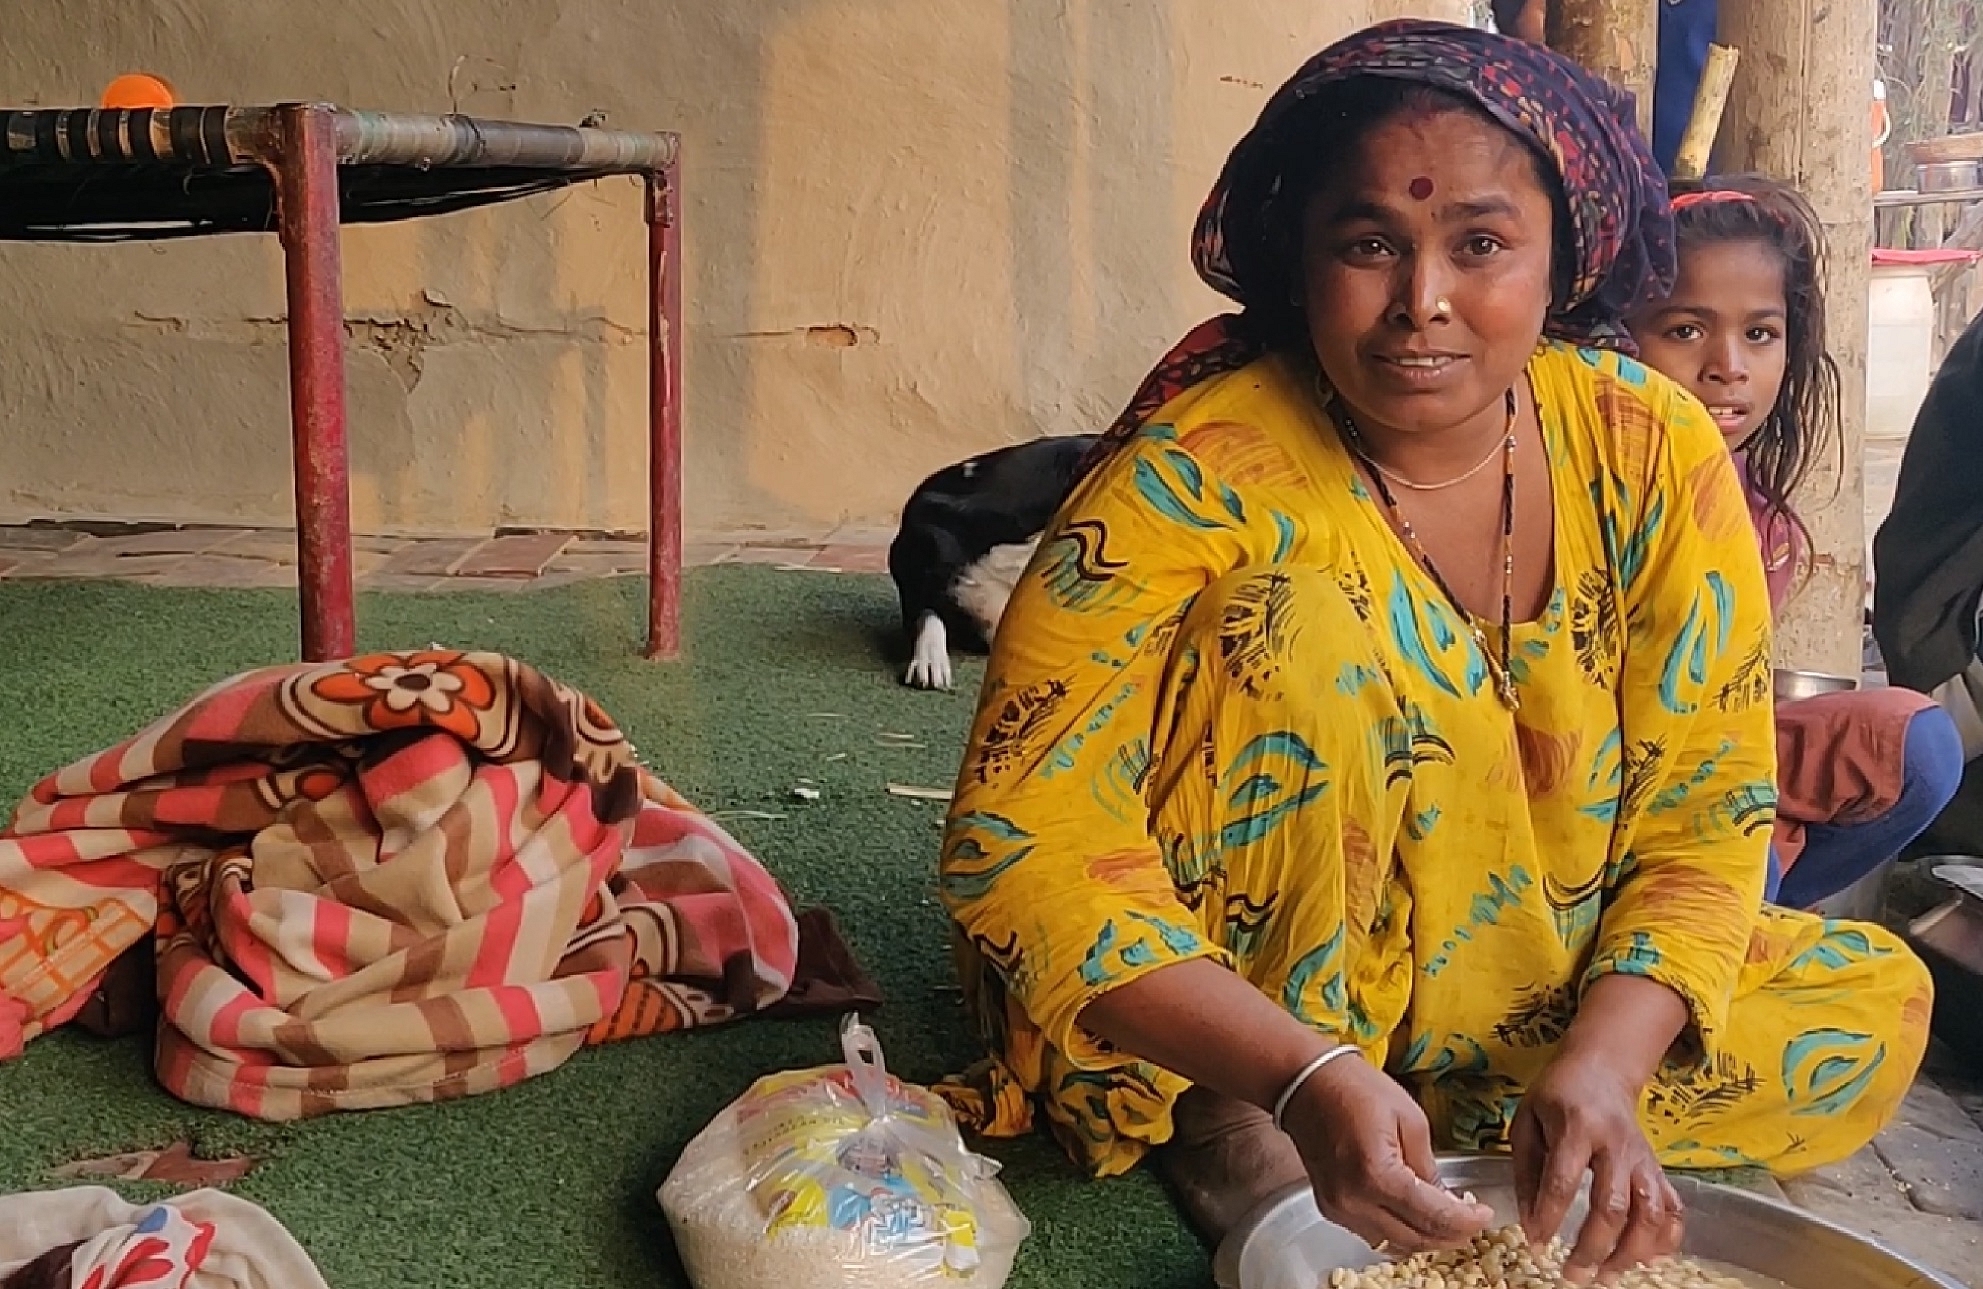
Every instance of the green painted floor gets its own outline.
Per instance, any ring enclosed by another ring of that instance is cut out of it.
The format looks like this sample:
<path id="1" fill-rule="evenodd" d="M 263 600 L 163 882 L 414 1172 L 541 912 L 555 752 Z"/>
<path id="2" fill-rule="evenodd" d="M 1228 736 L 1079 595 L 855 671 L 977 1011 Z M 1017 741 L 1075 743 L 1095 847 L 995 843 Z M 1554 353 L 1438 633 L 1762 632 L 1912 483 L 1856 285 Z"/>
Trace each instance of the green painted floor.
<path id="1" fill-rule="evenodd" d="M 829 904 L 890 999 L 874 1018 L 895 1071 L 928 1082 L 973 1055 L 954 992 L 932 879 L 941 807 L 885 795 L 887 781 L 949 787 L 980 669 L 967 662 L 955 695 L 916 694 L 895 684 L 890 655 L 896 608 L 886 579 L 720 566 L 689 574 L 685 662 L 655 666 L 635 656 L 643 583 L 628 578 L 521 594 L 361 598 L 361 648 L 415 648 L 434 643 L 509 652 L 587 691 L 618 719 L 651 765 L 704 809 L 781 812 L 784 816 L 729 825 L 805 903 Z M 201 1153 L 249 1152 L 265 1162 L 235 1188 L 285 1221 L 337 1289 L 663 1289 L 687 1285 L 652 1195 L 688 1137 L 760 1073 L 836 1059 L 834 1023 L 761 1021 L 584 1052 L 552 1075 L 472 1101 L 272 1126 L 181 1105 L 152 1084 L 148 1042 L 105 1043 L 65 1032 L 35 1042 L 23 1059 L 0 1067 L 0 1184 L 14 1190 L 59 1185 L 48 1170 L 70 1160 L 192 1139 Z M 294 655 L 294 598 L 289 592 L 172 590 L 106 582 L 46 583 L 0 581 L 0 798 L 11 804 L 44 772 L 129 734 L 217 679 Z M 1088 1183 L 1043 1139 L 990 1147 L 1034 1229 L 1012 1283 L 1022 1289 L 1203 1289 L 1208 1259 L 1150 1176 Z M 789 795 L 801 778 L 818 784 L 822 799 L 804 804 Z M 885 746 L 881 734 L 914 734 L 919 747 Z"/>

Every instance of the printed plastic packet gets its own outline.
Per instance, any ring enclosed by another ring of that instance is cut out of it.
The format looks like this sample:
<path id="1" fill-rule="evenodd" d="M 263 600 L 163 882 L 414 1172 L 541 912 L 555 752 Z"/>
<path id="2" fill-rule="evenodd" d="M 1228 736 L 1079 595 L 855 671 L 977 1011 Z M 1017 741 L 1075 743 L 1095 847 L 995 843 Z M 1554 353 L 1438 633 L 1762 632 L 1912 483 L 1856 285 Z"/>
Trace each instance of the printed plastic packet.
<path id="1" fill-rule="evenodd" d="M 995 1175 L 997 1164 L 968 1150 L 946 1105 L 933 1093 L 888 1075 L 874 1032 L 850 1014 L 842 1026 L 843 1064 L 765 1076 L 716 1116 L 690 1143 L 657 1194 L 696 1289 L 1002 1289 L 1030 1225 Z"/>

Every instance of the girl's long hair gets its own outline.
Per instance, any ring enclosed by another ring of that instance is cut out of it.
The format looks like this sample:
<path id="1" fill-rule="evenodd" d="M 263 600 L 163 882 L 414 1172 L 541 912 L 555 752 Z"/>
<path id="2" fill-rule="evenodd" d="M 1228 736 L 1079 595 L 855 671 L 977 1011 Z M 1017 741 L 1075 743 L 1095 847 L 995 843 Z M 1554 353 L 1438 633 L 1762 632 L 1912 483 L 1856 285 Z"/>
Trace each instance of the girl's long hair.
<path id="1" fill-rule="evenodd" d="M 1759 244 L 1774 254 L 1782 266 L 1786 309 L 1786 373 L 1779 393 L 1765 420 L 1745 445 L 1748 480 L 1770 511 L 1794 524 L 1809 543 L 1809 534 L 1790 501 L 1807 476 L 1818 452 L 1829 443 L 1839 450 L 1840 378 L 1826 343 L 1826 308 L 1822 284 L 1826 253 L 1822 227 L 1808 201 L 1792 187 L 1758 176 L 1740 175 L 1713 179 L 1705 183 L 1674 183 L 1675 220 L 1680 256 L 1699 246 L 1735 243 Z"/>

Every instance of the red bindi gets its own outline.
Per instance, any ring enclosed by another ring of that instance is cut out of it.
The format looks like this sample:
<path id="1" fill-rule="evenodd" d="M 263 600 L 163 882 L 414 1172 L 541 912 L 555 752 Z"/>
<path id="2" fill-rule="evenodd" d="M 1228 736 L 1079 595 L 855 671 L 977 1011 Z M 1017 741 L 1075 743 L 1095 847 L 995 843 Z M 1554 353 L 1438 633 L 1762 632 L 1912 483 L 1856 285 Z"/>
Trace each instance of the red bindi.
<path id="1" fill-rule="evenodd" d="M 1434 183 L 1429 177 L 1421 176 L 1412 180 L 1408 188 L 1409 194 L 1413 199 L 1423 201 L 1429 198 L 1434 192 Z"/>

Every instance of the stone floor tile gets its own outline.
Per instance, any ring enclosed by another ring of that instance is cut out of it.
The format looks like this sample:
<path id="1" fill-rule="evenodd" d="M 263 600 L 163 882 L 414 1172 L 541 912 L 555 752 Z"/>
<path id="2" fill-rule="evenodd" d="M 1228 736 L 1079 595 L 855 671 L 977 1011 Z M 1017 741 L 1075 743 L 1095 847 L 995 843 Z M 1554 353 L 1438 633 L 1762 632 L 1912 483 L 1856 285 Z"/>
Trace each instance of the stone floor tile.
<path id="1" fill-rule="evenodd" d="M 213 550 L 239 537 L 242 530 L 220 527 L 192 527 L 96 538 L 88 548 L 72 547 L 72 551 L 89 549 L 97 553 L 110 553 L 120 557 L 199 554 Z"/>
<path id="2" fill-rule="evenodd" d="M 1911 1203 L 1905 1190 L 1871 1146 L 1843 1163 L 1785 1182 L 1785 1191 L 1796 1205 L 1872 1238 L 1949 1275 L 1972 1275 L 1983 1263 L 1983 1224 L 1922 1212 Z"/>
<path id="3" fill-rule="evenodd" d="M 468 592 L 490 592 L 515 593 L 531 589 L 539 585 L 539 580 L 525 577 L 491 577 L 451 575 L 438 580 L 431 589 L 437 592 L 451 593 Z"/>
<path id="4" fill-rule="evenodd" d="M 574 538 L 566 553 L 636 555 L 644 557 L 648 549 L 648 542 L 644 539 L 590 537 L 582 535 Z"/>
<path id="5" fill-rule="evenodd" d="M 879 573 L 887 571 L 888 547 L 868 544 L 831 544 L 822 547 L 811 562 L 815 566 L 833 566 L 850 573 Z"/>
<path id="6" fill-rule="evenodd" d="M 747 547 L 780 548 L 790 550 L 803 550 L 815 548 L 824 543 L 818 535 L 785 531 L 745 531 L 720 535 Z"/>
<path id="7" fill-rule="evenodd" d="M 537 592 L 623 574 L 602 574 L 572 571 L 560 571 L 555 565 L 536 578 L 525 580 L 512 580 L 505 589 L 521 592 Z M 444 592 L 460 589 L 458 585 L 460 579 L 450 579 L 441 584 L 437 589 Z"/>
<path id="8" fill-rule="evenodd" d="M 647 559 L 645 553 L 628 553 L 596 552 L 574 548 L 551 560 L 538 580 L 539 584 L 549 577 L 565 574 L 573 574 L 582 577 L 607 577 L 643 573 L 647 570 Z"/>
<path id="9" fill-rule="evenodd" d="M 57 553 L 85 540 L 90 540 L 86 534 L 74 530 L 41 525 L 0 525 L 0 549 L 10 553 L 25 552 Z"/>
<path id="10" fill-rule="evenodd" d="M 239 529 L 230 540 L 214 548 L 210 553 L 224 553 L 231 558 L 259 560 L 264 562 L 294 565 L 297 559 L 296 536 L 292 529 Z"/>
<path id="11" fill-rule="evenodd" d="M 148 584 L 184 587 L 244 588 L 268 588 L 295 587 L 297 583 L 296 569 L 292 566 L 251 558 L 238 558 L 224 554 L 199 554 L 182 559 L 169 569 L 147 574 L 144 579 Z"/>
<path id="12" fill-rule="evenodd" d="M 53 554 L 29 551 L 0 550 L 0 558 L 8 562 L 9 567 L 7 572 L 0 572 L 0 577 L 12 576 L 24 579 L 32 575 L 27 570 L 48 562 L 53 558 Z"/>
<path id="13" fill-rule="evenodd" d="M 378 574 L 398 577 L 442 577 L 479 543 L 478 539 L 430 539 L 413 543 L 390 555 L 378 570 Z"/>
<path id="14" fill-rule="evenodd" d="M 436 575 L 387 573 L 382 571 L 367 575 L 359 579 L 357 585 L 359 590 L 369 592 L 404 593 L 426 593 L 445 587 L 445 580 Z"/>
<path id="15" fill-rule="evenodd" d="M 825 533 L 819 540 L 822 545 L 850 544 L 888 546 L 899 530 L 899 524 L 880 526 L 856 524 L 843 524 L 835 527 Z"/>
<path id="16" fill-rule="evenodd" d="M 511 535 L 490 538 L 473 548 L 448 570 L 450 576 L 485 578 L 499 577 L 530 578 L 538 576 L 572 541 L 571 534 L 550 532 Z"/>
<path id="17" fill-rule="evenodd" d="M 78 579 L 99 578 L 130 579 L 168 572 L 190 557 L 189 553 L 123 554 L 103 547 L 103 542 L 89 541 L 46 559 L 25 563 L 10 574 L 13 579 Z"/>
<path id="18" fill-rule="evenodd" d="M 1983 1130 L 1948 1093 L 1922 1078 L 1910 1092 L 1897 1119 L 1874 1143 L 1875 1149 L 1915 1208 L 1927 1213 L 1970 1220 L 1983 1229 Z"/>
<path id="19" fill-rule="evenodd" d="M 737 548 L 725 563 L 784 566 L 803 566 L 813 558 L 816 549 L 808 546 L 776 546 L 753 544 L 745 544 Z"/>
<path id="20" fill-rule="evenodd" d="M 684 545 L 683 561 L 684 567 L 703 567 L 732 562 L 736 562 L 735 557 L 741 546 L 735 543 L 723 542 L 691 542 Z"/>

